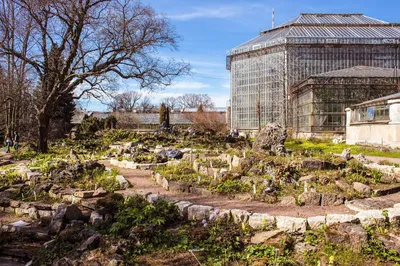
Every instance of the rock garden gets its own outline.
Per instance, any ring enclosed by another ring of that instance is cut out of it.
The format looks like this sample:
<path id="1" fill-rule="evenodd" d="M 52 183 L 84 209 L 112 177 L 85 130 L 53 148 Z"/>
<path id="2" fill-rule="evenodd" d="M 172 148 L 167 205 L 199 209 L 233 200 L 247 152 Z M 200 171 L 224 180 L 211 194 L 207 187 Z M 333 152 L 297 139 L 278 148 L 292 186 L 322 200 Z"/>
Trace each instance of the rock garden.
<path id="1" fill-rule="evenodd" d="M 362 154 L 352 152 L 360 148 L 324 142 L 326 149 L 314 148 L 321 143 L 316 140 L 287 140 L 287 132 L 277 124 L 269 124 L 255 137 L 228 137 L 198 132 L 194 129 L 141 133 L 119 130 L 110 130 L 99 132 L 89 138 L 78 140 L 65 140 L 52 143 L 48 154 L 38 154 L 25 145 L 10 157 L 0 156 L 0 261 L 11 265 L 275 265 L 394 265 L 400 262 L 400 168 L 389 159 L 374 163 Z"/>

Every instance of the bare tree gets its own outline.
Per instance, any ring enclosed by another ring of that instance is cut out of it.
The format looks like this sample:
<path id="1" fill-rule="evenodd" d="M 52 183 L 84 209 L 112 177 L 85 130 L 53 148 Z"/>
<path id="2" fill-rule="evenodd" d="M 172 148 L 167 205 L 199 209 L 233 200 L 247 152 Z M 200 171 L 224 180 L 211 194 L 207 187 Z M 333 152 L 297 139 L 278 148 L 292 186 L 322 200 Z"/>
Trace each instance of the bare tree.
<path id="1" fill-rule="evenodd" d="M 177 101 L 182 107 L 187 108 L 197 108 L 201 105 L 205 108 L 211 108 L 215 107 L 210 97 L 206 94 L 185 94 L 179 97 L 178 96 Z"/>
<path id="2" fill-rule="evenodd" d="M 117 111 L 122 110 L 126 112 L 133 112 L 134 108 L 138 106 L 139 102 L 139 101 L 142 97 L 142 93 L 135 91 L 128 91 L 130 92 L 126 92 L 119 94 L 112 98 L 111 102 L 107 104 L 109 108 L 112 112 L 116 112 Z"/>
<path id="3" fill-rule="evenodd" d="M 164 103 L 166 106 L 167 107 L 171 110 L 173 110 L 178 107 L 179 104 L 177 98 L 173 97 L 165 97 L 167 98 L 163 98 L 160 102 L 160 103 Z"/>
<path id="4" fill-rule="evenodd" d="M 39 137 L 39 150 L 46 153 L 48 149 L 48 134 L 51 115 L 61 98 L 67 94 L 75 91 L 77 99 L 86 94 L 95 96 L 105 92 L 110 81 L 119 77 L 125 79 L 134 79 L 138 81 L 141 87 L 151 90 L 170 85 L 174 77 L 189 72 L 189 66 L 184 63 L 178 63 L 172 60 L 166 62 L 154 56 L 157 49 L 168 47 L 176 48 L 176 41 L 178 37 L 167 19 L 163 16 L 158 14 L 151 8 L 133 0 L 82 0 L 78 1 L 62 0 L 0 0 L 3 5 L 10 3 L 19 11 L 15 13 L 15 21 L 24 21 L 28 23 L 24 28 L 29 28 L 29 35 L 25 39 L 26 31 L 17 31 L 5 12 L 0 12 L 0 54 L 7 56 L 14 56 L 31 67 L 35 74 L 32 78 L 36 81 L 37 86 L 35 90 L 35 106 Z M 6 41 L 12 37 L 16 40 L 12 43 Z"/>
<path id="5" fill-rule="evenodd" d="M 143 113 L 147 113 L 151 112 L 155 109 L 155 105 L 152 102 L 150 97 L 148 96 L 144 96 L 141 101 L 139 105 L 139 107 L 141 107 Z"/>

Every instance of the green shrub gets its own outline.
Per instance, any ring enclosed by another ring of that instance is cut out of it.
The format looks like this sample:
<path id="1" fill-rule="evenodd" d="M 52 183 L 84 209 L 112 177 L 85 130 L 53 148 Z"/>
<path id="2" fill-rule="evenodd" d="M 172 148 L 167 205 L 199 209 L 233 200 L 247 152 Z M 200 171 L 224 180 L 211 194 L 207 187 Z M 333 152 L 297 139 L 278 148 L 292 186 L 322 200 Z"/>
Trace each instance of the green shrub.
<path id="1" fill-rule="evenodd" d="M 244 183 L 239 180 L 231 180 L 229 179 L 217 185 L 217 186 L 215 189 L 216 192 L 230 194 L 241 193 L 250 192 L 252 188 L 250 184 Z"/>

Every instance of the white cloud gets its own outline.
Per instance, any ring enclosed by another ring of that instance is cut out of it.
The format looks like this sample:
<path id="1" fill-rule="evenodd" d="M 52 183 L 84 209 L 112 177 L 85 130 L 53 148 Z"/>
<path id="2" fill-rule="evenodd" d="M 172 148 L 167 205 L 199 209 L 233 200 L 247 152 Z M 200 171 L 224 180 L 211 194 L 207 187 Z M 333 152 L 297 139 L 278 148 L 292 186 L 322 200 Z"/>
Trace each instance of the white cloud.
<path id="1" fill-rule="evenodd" d="M 210 85 L 202 82 L 183 81 L 182 81 L 174 83 L 170 86 L 167 87 L 167 89 L 180 90 L 185 90 L 189 91 L 192 90 L 196 90 L 208 88 L 210 87 Z"/>
<path id="2" fill-rule="evenodd" d="M 269 8 L 265 4 L 252 3 L 247 2 L 243 4 L 231 5 L 224 5 L 204 7 L 193 7 L 191 11 L 179 14 L 173 14 L 168 16 L 174 20 L 185 21 L 202 18 L 214 18 L 223 19 L 235 17 L 238 17 L 243 14 L 253 10 L 257 10 Z"/>
<path id="3" fill-rule="evenodd" d="M 233 17 L 239 14 L 240 13 L 240 9 L 236 6 L 224 6 L 220 7 L 207 7 L 209 8 L 203 7 L 199 7 L 193 8 L 193 11 L 191 12 L 173 15 L 168 16 L 174 20 L 186 21 L 194 19 L 203 18 L 226 18 Z"/>

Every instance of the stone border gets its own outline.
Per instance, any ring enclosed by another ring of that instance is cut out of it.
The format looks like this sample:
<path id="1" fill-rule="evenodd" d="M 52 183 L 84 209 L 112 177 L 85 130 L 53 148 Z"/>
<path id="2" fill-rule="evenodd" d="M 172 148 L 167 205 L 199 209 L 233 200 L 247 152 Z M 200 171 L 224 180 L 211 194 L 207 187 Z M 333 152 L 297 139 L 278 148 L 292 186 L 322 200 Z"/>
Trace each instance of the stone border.
<path id="1" fill-rule="evenodd" d="M 393 208 L 388 208 L 380 210 L 371 210 L 361 211 L 354 215 L 346 214 L 328 214 L 325 216 L 315 216 L 306 218 L 286 216 L 273 216 L 266 213 L 251 213 L 245 210 L 235 209 L 220 210 L 218 217 L 225 219 L 231 218 L 236 223 L 243 223 L 247 224 L 252 228 L 262 230 L 275 228 L 293 233 L 303 233 L 308 229 L 317 230 L 323 225 L 329 225 L 337 223 L 351 223 L 360 224 L 364 226 L 368 226 L 385 222 L 389 222 L 394 225 L 400 225 L 400 204 L 396 204 Z M 198 205 L 188 201 L 183 201 L 171 199 L 164 195 L 157 194 L 147 191 L 138 191 L 130 195 L 123 195 L 126 197 L 137 195 L 145 197 L 148 202 L 152 203 L 158 200 L 166 200 L 177 206 L 182 217 L 188 220 L 199 220 L 206 219 L 210 216 L 211 212 L 218 208 L 206 205 Z"/>
<path id="2" fill-rule="evenodd" d="M 153 170 L 154 168 L 160 166 L 164 166 L 170 164 L 169 162 L 165 163 L 141 164 L 130 161 L 124 160 L 120 161 L 113 158 L 112 157 L 109 161 L 109 162 L 111 165 L 123 168 L 130 169 Z"/>
<path id="3" fill-rule="evenodd" d="M 193 186 L 190 184 L 172 181 L 168 181 L 165 177 L 158 173 L 153 172 L 152 176 L 154 179 L 156 184 L 162 186 L 165 190 L 169 191 L 184 192 L 188 193 L 199 194 L 207 196 L 211 196 L 213 193 L 210 191 L 206 189 Z"/>

